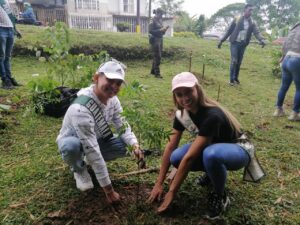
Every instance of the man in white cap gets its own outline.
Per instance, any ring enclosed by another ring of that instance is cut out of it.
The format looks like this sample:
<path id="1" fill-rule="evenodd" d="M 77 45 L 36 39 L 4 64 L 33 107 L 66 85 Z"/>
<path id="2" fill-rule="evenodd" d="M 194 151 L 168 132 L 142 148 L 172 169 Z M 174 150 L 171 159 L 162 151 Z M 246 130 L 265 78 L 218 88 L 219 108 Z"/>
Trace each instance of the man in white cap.
<path id="1" fill-rule="evenodd" d="M 77 188 L 83 192 L 94 187 L 90 174 L 89 174 L 86 166 L 87 162 L 92 168 L 100 185 L 103 189 L 106 195 L 107 201 L 110 203 L 118 202 L 120 198 L 119 194 L 113 189 L 105 161 L 112 160 L 126 155 L 126 145 L 132 146 L 137 159 L 141 160 L 144 156 L 140 148 L 136 137 L 124 117 L 121 116 L 122 108 L 119 100 L 117 96 L 125 77 L 124 64 L 114 61 L 108 61 L 100 66 L 93 77 L 94 84 L 79 91 L 77 99 L 72 104 L 67 111 L 63 121 L 62 127 L 56 141 L 60 152 L 64 161 L 69 165 L 74 173 Z M 118 137 L 114 136 L 110 128 L 112 124 L 118 132 L 125 127 L 124 133 Z"/>

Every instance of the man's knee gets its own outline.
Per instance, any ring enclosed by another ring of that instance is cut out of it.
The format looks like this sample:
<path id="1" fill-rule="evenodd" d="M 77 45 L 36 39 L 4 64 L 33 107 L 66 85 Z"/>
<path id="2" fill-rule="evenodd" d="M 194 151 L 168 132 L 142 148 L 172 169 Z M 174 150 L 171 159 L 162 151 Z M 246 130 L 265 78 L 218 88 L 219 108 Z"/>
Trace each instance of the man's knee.
<path id="1" fill-rule="evenodd" d="M 59 147 L 59 149 L 63 157 L 66 156 L 74 155 L 75 156 L 81 154 L 81 144 L 79 139 L 75 137 L 66 137 L 59 141 L 58 145 Z"/>

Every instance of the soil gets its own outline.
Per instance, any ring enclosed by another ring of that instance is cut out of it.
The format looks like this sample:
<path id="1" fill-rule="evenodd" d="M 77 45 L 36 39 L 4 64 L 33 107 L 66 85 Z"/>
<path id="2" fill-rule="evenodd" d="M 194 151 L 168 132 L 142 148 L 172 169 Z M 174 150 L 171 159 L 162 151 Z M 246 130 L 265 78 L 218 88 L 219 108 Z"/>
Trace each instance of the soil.
<path id="1" fill-rule="evenodd" d="M 117 225 L 123 224 L 127 219 L 129 209 L 128 206 L 135 205 L 136 201 L 137 191 L 137 186 L 135 185 L 125 187 L 119 188 L 118 187 L 117 191 L 122 197 L 122 202 L 118 205 L 109 205 L 106 201 L 105 195 L 99 187 L 94 188 L 93 190 L 82 193 L 78 199 L 74 199 L 70 201 L 65 209 L 55 212 L 49 213 L 47 218 L 39 224 L 63 225 L 68 224 L 76 224 L 80 225 L 85 224 L 94 225 L 98 224 Z M 140 193 L 149 193 L 150 189 L 145 186 L 140 186 Z M 141 195 L 138 202 L 143 202 L 147 199 L 144 199 Z"/>

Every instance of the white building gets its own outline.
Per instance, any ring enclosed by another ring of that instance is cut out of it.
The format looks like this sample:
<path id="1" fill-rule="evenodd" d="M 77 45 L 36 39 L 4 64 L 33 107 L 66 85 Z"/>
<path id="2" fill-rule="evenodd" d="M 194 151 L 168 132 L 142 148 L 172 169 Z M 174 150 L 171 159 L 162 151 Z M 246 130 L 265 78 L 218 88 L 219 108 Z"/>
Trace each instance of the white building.
<path id="1" fill-rule="evenodd" d="M 124 22 L 129 24 L 129 32 L 136 32 L 137 16 L 137 0 L 17 0 L 18 2 L 26 1 L 31 3 L 33 8 L 37 15 L 37 19 L 45 23 L 53 23 L 53 21 L 63 21 L 67 23 L 70 28 L 89 29 L 93 29 L 107 31 L 117 31 L 117 23 Z M 142 33 L 148 33 L 148 25 L 149 21 L 148 14 L 148 0 L 140 0 L 140 27 Z M 167 36 L 172 36 L 173 32 L 173 18 L 169 18 L 164 20 L 165 25 L 169 25 L 171 29 L 168 30 Z M 10 0 L 9 1 L 15 4 L 16 0 Z"/>

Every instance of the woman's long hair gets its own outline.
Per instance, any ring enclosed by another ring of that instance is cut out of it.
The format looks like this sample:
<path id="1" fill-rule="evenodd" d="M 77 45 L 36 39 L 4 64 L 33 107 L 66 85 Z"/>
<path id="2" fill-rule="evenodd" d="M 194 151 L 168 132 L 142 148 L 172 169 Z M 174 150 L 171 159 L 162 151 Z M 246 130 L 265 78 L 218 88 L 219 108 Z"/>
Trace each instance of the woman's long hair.
<path id="1" fill-rule="evenodd" d="M 241 126 L 237 119 L 226 109 L 222 106 L 216 101 L 208 97 L 205 93 L 201 85 L 200 84 L 196 84 L 195 86 L 196 88 L 199 100 L 199 106 L 204 108 L 215 107 L 219 108 L 225 115 L 227 118 L 231 127 L 234 131 L 236 136 L 238 137 L 240 135 L 241 131 Z M 173 100 L 175 105 L 178 109 L 182 111 L 184 109 L 177 103 L 175 95 L 173 91 Z"/>

